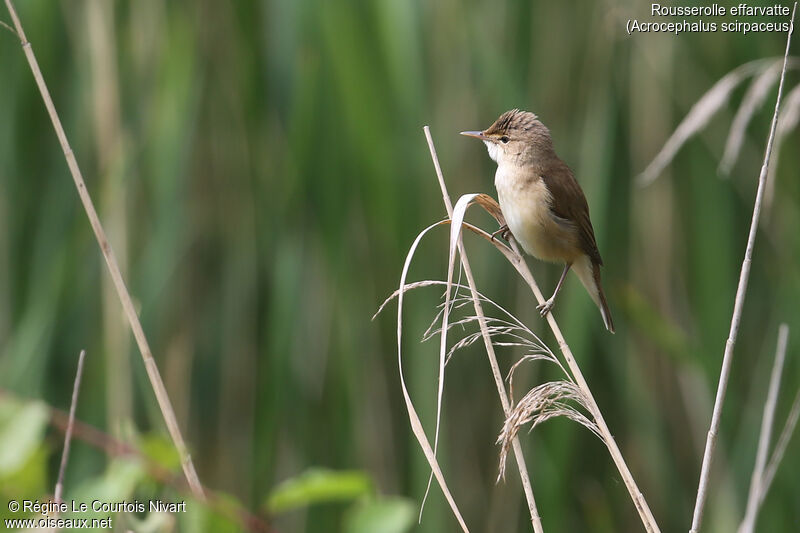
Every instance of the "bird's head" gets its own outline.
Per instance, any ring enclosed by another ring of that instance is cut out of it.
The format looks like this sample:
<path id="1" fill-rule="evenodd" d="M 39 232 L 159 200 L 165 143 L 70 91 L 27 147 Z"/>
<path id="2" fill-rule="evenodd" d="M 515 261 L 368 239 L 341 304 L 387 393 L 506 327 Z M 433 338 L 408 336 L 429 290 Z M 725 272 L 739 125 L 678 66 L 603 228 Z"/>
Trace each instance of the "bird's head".
<path id="1" fill-rule="evenodd" d="M 482 140 L 485 144 L 491 158 L 499 164 L 509 163 L 518 164 L 524 164 L 537 157 L 543 150 L 552 151 L 552 143 L 549 131 L 538 119 L 536 115 L 530 112 L 514 109 L 504 113 L 488 128 L 482 131 L 464 131 L 460 134 Z"/>

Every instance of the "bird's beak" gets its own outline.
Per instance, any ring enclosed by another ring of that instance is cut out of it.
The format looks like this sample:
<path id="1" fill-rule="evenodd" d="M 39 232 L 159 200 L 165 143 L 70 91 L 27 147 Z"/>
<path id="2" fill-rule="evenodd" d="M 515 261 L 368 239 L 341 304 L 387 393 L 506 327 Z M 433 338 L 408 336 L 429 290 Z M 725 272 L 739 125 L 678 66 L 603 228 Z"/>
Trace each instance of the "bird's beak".
<path id="1" fill-rule="evenodd" d="M 484 141 L 491 140 L 486 136 L 484 135 L 482 131 L 463 131 L 459 134 L 466 136 L 473 137 Z"/>

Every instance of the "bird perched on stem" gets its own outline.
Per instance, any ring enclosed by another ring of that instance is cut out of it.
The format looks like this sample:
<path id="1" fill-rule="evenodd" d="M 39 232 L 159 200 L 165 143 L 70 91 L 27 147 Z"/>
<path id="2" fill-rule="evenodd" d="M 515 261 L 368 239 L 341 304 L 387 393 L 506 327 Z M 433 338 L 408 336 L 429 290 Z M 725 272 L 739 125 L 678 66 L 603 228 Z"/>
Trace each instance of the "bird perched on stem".
<path id="1" fill-rule="evenodd" d="M 541 260 L 564 263 L 564 268 L 553 295 L 538 308 L 543 317 L 553 308 L 555 300 L 570 269 L 574 271 L 599 309 L 606 328 L 613 333 L 614 325 L 601 284 L 600 267 L 603 263 L 597 246 L 585 196 L 571 170 L 555 153 L 549 131 L 533 113 L 515 109 L 502 114 L 488 129 L 481 131 L 465 131 L 460 134 L 477 138 L 485 142 L 490 157 L 498 164 L 495 181 L 500 207 L 508 225 L 497 232 L 510 232 L 527 253 Z"/>

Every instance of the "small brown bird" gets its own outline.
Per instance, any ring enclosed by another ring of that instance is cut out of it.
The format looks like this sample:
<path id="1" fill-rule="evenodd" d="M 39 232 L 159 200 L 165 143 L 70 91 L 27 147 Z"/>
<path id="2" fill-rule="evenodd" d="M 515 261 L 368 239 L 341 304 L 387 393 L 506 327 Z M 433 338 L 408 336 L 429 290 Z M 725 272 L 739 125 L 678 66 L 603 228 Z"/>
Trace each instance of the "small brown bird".
<path id="1" fill-rule="evenodd" d="M 608 332 L 614 333 L 613 322 L 601 284 L 600 267 L 603 263 L 597 247 L 586 199 L 570 168 L 555 153 L 549 131 L 533 113 L 514 109 L 503 114 L 485 131 L 465 131 L 460 134 L 481 139 L 487 147 L 489 155 L 498 165 L 495 181 L 500 206 L 507 223 L 500 231 L 510 231 L 527 253 L 541 260 L 565 263 L 564 269 L 552 297 L 538 307 L 543 317 L 551 310 L 568 271 L 573 269 L 599 309 Z"/>

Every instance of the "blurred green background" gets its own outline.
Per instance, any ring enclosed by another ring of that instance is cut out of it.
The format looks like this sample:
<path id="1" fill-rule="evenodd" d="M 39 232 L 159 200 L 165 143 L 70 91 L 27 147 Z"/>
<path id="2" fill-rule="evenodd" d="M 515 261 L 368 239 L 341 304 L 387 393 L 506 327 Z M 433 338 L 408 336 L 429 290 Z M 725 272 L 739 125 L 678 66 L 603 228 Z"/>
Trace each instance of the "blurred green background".
<path id="1" fill-rule="evenodd" d="M 552 132 L 556 149 L 575 171 L 589 200 L 617 334 L 609 335 L 581 285 L 570 275 L 555 313 L 643 493 L 664 531 L 687 531 L 775 93 L 773 86 L 751 123 L 730 178 L 716 172 L 728 132 L 749 81 L 734 89 L 729 103 L 680 152 L 657 181 L 644 188 L 634 182 L 695 102 L 721 77 L 744 62 L 783 54 L 785 34 L 625 34 L 627 19 L 650 20 L 649 6 L 638 2 L 469 2 L 274 0 L 242 2 L 138 0 L 134 2 L 17 0 L 17 8 L 123 271 L 203 483 L 220 493 L 210 505 L 189 502 L 189 512 L 170 517 L 118 516 L 116 527 L 138 531 L 235 531 L 248 526 L 239 509 L 247 509 L 276 532 L 346 532 L 457 531 L 440 490 L 433 488 L 420 526 L 415 520 L 429 471 L 409 426 L 397 376 L 394 304 L 373 323 L 375 308 L 396 288 L 405 254 L 418 231 L 445 215 L 421 126 L 430 124 L 451 195 L 493 191 L 494 166 L 479 143 L 456 135 L 460 130 L 484 128 L 513 106 L 536 112 Z M 64 435 L 49 422 L 48 406 L 68 410 L 78 351 L 88 352 L 77 418 L 104 432 L 99 450 L 82 431 L 75 438 L 65 481 L 65 498 L 188 499 L 150 384 L 16 36 L 0 30 L 0 492 L 4 519 L 9 498 L 47 498 L 55 483 Z M 774 434 L 780 431 L 800 381 L 800 262 L 800 198 L 798 133 L 787 135 L 762 220 L 719 441 L 704 531 L 732 531 L 743 514 L 779 322 L 792 327 Z M 496 485 L 501 411 L 484 352 L 478 347 L 458 353 L 448 367 L 440 459 L 455 497 L 473 531 L 530 531 L 518 474 Z M 576 423 L 557 419 L 522 437 L 545 531 L 641 531 L 637 513 L 602 443 Z M 407 378 L 421 417 L 433 435 L 438 341 L 418 343 L 441 293 L 424 288 L 408 298 L 404 344 Z M 502 303 L 557 349 L 526 287 L 494 249 L 470 235 L 465 240 L 481 291 Z M 760 513 L 759 531 L 794 531 L 800 520 L 800 452 L 793 441 Z M 422 244 L 410 279 L 444 278 L 447 230 L 440 230 Z M 514 384 L 518 391 L 556 375 L 540 363 L 527 365 Z M 530 261 L 544 292 L 552 290 L 561 268 Z M 138 449 L 136 457 L 114 458 L 120 440 Z M 521 353 L 509 349 L 498 354 L 506 371 Z M 493 231 L 494 221 L 474 211 L 469 219 Z M 787 93 L 800 79 L 793 69 L 787 75 Z"/>

